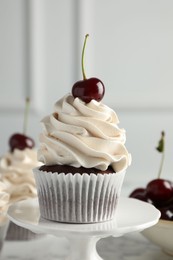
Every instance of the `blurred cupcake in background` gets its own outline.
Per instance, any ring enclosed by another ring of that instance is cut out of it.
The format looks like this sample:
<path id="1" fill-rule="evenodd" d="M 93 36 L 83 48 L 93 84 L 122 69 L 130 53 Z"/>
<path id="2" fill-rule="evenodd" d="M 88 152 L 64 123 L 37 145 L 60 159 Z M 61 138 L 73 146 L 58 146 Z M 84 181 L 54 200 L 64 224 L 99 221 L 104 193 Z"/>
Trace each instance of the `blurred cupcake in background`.
<path id="1" fill-rule="evenodd" d="M 29 99 L 26 99 L 26 106 L 24 120 L 24 127 L 23 133 L 16 133 L 11 136 L 9 140 L 9 151 L 5 154 L 1 156 L 0 163 L 0 171 L 1 179 L 6 186 L 8 190 L 10 198 L 10 203 L 18 202 L 25 199 L 37 197 L 37 193 L 35 185 L 35 181 L 32 169 L 40 165 L 37 159 L 37 153 L 35 148 L 35 143 L 33 139 L 26 135 L 26 126 L 28 111 L 29 103 Z M 26 240 L 37 237 L 38 235 L 26 229 L 20 227 L 11 222 L 10 222 L 8 230 L 6 239 L 11 240 Z"/>
<path id="2" fill-rule="evenodd" d="M 8 152 L 4 155 L 2 157 L 0 161 L 0 169 L 1 177 L 3 181 L 7 187 L 10 194 L 10 201 L 11 203 L 19 201 L 25 199 L 29 198 L 33 198 L 37 196 L 37 192 L 35 186 L 35 180 L 32 171 L 33 167 L 38 166 L 40 165 L 37 160 L 37 155 L 35 150 L 34 149 L 26 148 L 22 150 L 16 148 L 13 152 Z"/>
<path id="3" fill-rule="evenodd" d="M 8 192 L 7 193 L 7 188 L 5 184 L 0 181 L 0 254 L 1 252 L 5 238 L 6 235 L 9 222 L 9 221 L 7 217 L 7 211 L 9 206 L 9 202 L 10 196 Z"/>
<path id="4" fill-rule="evenodd" d="M 2 180 L 8 189 L 10 202 L 11 203 L 17 202 L 25 199 L 37 197 L 37 193 L 35 185 L 35 181 L 32 170 L 36 166 L 40 165 L 37 160 L 37 155 L 35 150 L 30 148 L 26 148 L 22 150 L 16 148 L 13 152 L 8 152 L 1 158 L 0 163 L 0 171 Z M 22 228 L 11 222 L 10 221 L 8 232 L 7 230 L 7 235 L 6 240 L 27 240 L 39 236 L 34 233 L 26 229 Z"/>

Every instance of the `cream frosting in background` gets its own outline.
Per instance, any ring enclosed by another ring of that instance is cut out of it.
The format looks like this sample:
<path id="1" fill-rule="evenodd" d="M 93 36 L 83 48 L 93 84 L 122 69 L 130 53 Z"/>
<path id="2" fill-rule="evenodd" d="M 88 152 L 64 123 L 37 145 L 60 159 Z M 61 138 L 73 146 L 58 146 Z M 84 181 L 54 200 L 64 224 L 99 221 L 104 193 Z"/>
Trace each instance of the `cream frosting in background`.
<path id="1" fill-rule="evenodd" d="M 102 170 L 106 170 L 111 165 L 115 172 L 123 171 L 131 164 L 131 156 L 128 152 L 125 146 L 126 136 L 125 130 L 118 128 L 119 120 L 116 114 L 112 109 L 100 102 L 93 100 L 87 104 L 78 98 L 74 98 L 72 95 L 68 94 L 61 99 L 55 104 L 53 113 L 42 120 L 43 128 L 43 132 L 40 136 L 40 147 L 38 151 L 38 160 L 47 165 L 53 165 L 57 164 L 68 165 L 76 167 L 96 168 Z"/>
<path id="2" fill-rule="evenodd" d="M 35 181 L 34 176 L 32 170 L 35 167 L 39 166 L 40 164 L 37 159 L 37 154 L 36 150 L 27 148 L 23 150 L 16 149 L 12 152 L 9 152 L 2 156 L 1 160 L 0 161 L 0 175 L 3 182 L 7 187 L 8 191 L 10 195 L 10 203 L 29 198 L 38 196 L 37 195 L 37 193 L 35 185 Z"/>
<path id="3" fill-rule="evenodd" d="M 9 205 L 9 202 L 10 196 L 7 190 L 7 186 L 2 182 L 0 180 L 0 226 L 3 223 L 6 218 L 6 213 L 8 209 Z"/>
<path id="4" fill-rule="evenodd" d="M 7 189 L 6 185 L 2 182 L 0 180 L 0 254 L 4 243 L 4 241 L 7 231 L 9 223 L 9 221 L 7 215 L 7 211 L 9 206 L 9 202 L 10 196 Z"/>

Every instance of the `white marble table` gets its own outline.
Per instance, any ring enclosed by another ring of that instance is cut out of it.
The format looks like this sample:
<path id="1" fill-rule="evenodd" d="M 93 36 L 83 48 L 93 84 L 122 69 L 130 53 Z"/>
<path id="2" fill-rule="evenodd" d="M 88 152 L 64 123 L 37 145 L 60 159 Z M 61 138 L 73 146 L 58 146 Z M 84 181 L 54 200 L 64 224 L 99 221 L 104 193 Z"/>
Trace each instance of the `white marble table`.
<path id="1" fill-rule="evenodd" d="M 149 242 L 139 233 L 132 233 L 122 237 L 116 238 L 110 237 L 100 240 L 97 245 L 97 250 L 101 257 L 106 260 L 168 260 L 172 260 L 173 257 L 167 255 L 161 251 L 158 247 L 153 245 Z M 68 253 L 69 247 L 68 242 L 64 239 L 57 238 L 53 236 L 48 235 L 37 240 L 22 242 L 12 242 L 6 241 L 3 248 L 0 258 L 2 260 L 39 260 L 43 259 L 50 260 L 61 260 L 65 259 Z"/>

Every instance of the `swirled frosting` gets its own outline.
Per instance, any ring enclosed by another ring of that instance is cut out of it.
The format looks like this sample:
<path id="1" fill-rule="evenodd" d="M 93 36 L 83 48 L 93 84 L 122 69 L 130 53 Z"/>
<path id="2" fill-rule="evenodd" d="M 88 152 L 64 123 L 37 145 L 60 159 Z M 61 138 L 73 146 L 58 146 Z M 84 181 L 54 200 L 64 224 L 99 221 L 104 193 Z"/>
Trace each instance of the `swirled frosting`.
<path id="1" fill-rule="evenodd" d="M 2 182 L 0 180 L 0 215 L 4 213 L 6 213 L 7 208 L 8 208 L 10 196 L 7 190 L 7 189 L 6 185 Z"/>
<path id="2" fill-rule="evenodd" d="M 119 120 L 116 114 L 112 109 L 100 102 L 93 100 L 87 104 L 78 98 L 74 98 L 72 95 L 68 94 L 61 99 L 55 104 L 53 113 L 42 120 L 43 127 L 43 131 L 40 135 L 40 147 L 38 151 L 38 160 L 42 162 L 46 165 L 53 165 L 57 164 L 74 166 L 75 167 L 96 168 L 100 170 L 106 170 L 110 165 L 117 172 L 121 171 L 127 168 L 131 161 L 131 157 L 124 144 L 126 140 L 125 130 L 118 127 Z"/>
<path id="3" fill-rule="evenodd" d="M 10 200 L 11 202 L 37 196 L 37 194 L 34 176 L 32 170 L 35 167 L 39 166 L 40 164 L 37 159 L 37 154 L 36 150 L 27 148 L 23 150 L 16 149 L 12 152 L 7 153 L 1 158 L 0 163 L 0 170 L 1 178 L 3 182 L 7 187 L 8 191 L 10 195 Z"/>
<path id="4" fill-rule="evenodd" d="M 10 195 L 7 189 L 7 187 L 1 180 L 0 183 L 0 226 L 3 225 L 8 222 L 7 215 L 7 213 L 6 215 L 9 205 L 10 199 Z"/>

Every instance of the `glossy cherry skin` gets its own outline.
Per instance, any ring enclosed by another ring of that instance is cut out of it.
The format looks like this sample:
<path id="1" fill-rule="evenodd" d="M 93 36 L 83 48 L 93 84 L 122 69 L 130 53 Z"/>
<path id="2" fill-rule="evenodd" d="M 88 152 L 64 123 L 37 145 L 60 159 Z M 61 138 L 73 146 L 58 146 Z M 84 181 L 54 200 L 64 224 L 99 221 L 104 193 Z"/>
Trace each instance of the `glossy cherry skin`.
<path id="1" fill-rule="evenodd" d="M 151 199 L 147 197 L 146 193 L 146 189 L 142 188 L 138 188 L 133 191 L 132 192 L 129 196 L 129 197 L 138 199 L 142 201 L 147 202 L 151 204 L 152 204 L 152 200 Z"/>
<path id="2" fill-rule="evenodd" d="M 26 148 L 30 148 L 30 149 L 34 147 L 35 145 L 34 140 L 31 138 L 25 135 L 18 133 L 16 133 L 12 135 L 9 140 L 9 145 L 12 153 L 14 150 L 15 149 L 24 150 Z"/>
<path id="3" fill-rule="evenodd" d="M 171 181 L 163 179 L 154 179 L 147 184 L 146 191 L 147 196 L 153 201 L 155 205 L 161 205 L 166 203 L 170 200 L 172 199 L 173 195 L 173 185 Z"/>
<path id="4" fill-rule="evenodd" d="M 93 99 L 97 101 L 101 101 L 103 97 L 105 92 L 105 88 L 103 82 L 101 81 L 97 78 L 88 78 L 90 79 L 85 79 L 77 82 L 73 85 L 72 90 L 72 94 L 74 97 L 74 98 L 78 97 L 79 98 L 86 103 L 88 103 Z"/>
<path id="5" fill-rule="evenodd" d="M 145 193 L 145 189 L 143 188 L 135 188 L 137 189 L 133 190 L 129 196 L 130 197 L 134 197 L 134 198 L 140 194 L 141 194 Z"/>
<path id="6" fill-rule="evenodd" d="M 161 214 L 161 219 L 168 220 L 169 220 L 173 221 L 173 203 L 172 205 L 168 205 L 168 206 L 161 208 L 157 208 L 160 210 Z"/>

